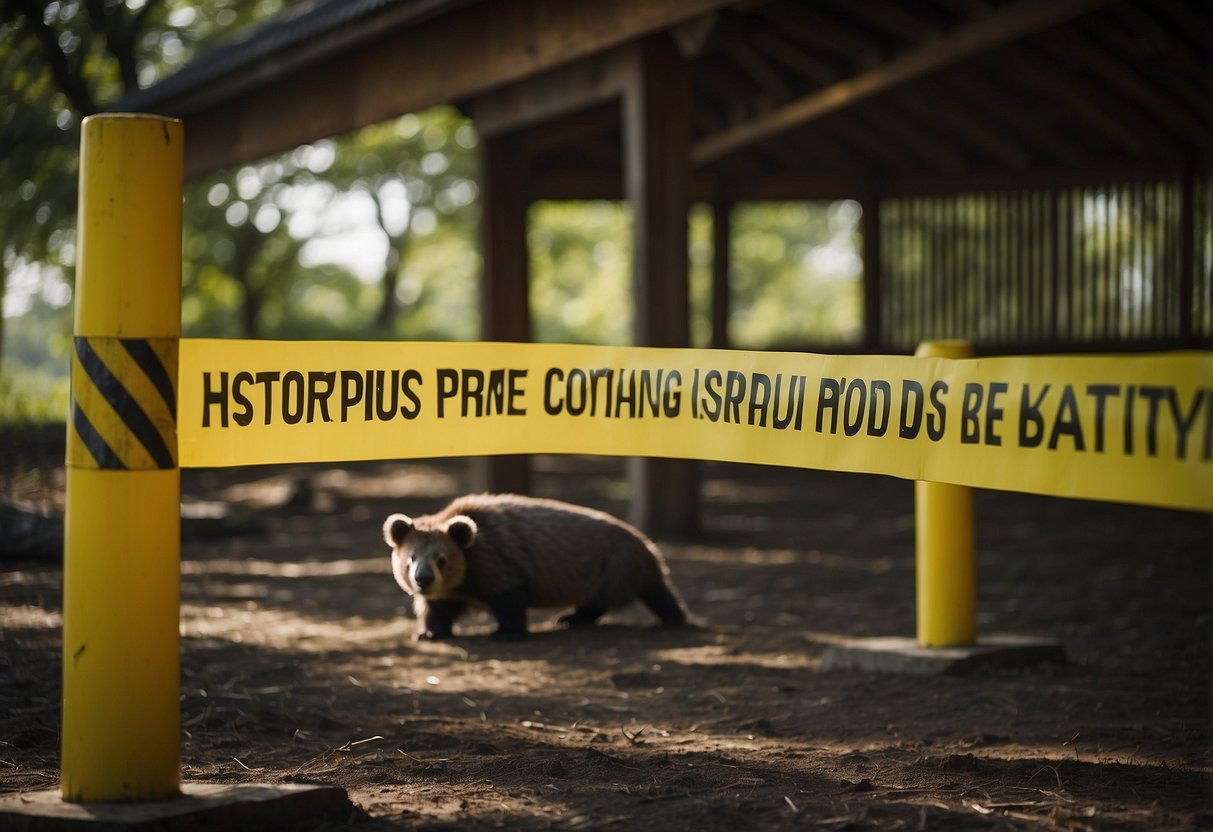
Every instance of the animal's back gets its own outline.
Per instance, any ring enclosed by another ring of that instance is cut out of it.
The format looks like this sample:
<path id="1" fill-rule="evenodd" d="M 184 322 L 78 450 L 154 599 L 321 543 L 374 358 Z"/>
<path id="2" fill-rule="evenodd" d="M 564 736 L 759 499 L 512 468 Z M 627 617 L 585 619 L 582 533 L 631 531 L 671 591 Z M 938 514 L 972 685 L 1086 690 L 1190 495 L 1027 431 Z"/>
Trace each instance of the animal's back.
<path id="1" fill-rule="evenodd" d="M 657 549 L 639 531 L 606 513 L 553 500 L 512 495 L 475 494 L 459 498 L 444 509 L 442 516 L 466 515 L 475 521 L 479 531 L 467 554 L 470 569 L 480 581 L 492 585 L 522 578 L 527 587 L 530 605 L 537 607 L 579 606 L 598 601 L 608 608 L 620 607 L 654 585 L 664 585 L 664 572 Z"/>

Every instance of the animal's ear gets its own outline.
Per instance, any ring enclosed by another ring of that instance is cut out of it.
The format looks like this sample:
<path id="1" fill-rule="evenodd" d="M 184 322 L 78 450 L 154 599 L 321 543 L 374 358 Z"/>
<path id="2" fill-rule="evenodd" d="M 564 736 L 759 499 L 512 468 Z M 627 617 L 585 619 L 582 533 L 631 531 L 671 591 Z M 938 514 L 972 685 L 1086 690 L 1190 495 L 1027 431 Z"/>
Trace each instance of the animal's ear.
<path id="1" fill-rule="evenodd" d="M 445 529 L 447 534 L 463 549 L 470 547 L 474 540 L 478 530 L 476 523 L 469 517 L 462 515 L 457 515 L 449 520 Z"/>
<path id="2" fill-rule="evenodd" d="M 389 516 L 385 521 L 383 526 L 384 538 L 389 546 L 398 547 L 402 542 L 404 538 L 413 528 L 413 520 L 404 514 L 397 513 Z"/>

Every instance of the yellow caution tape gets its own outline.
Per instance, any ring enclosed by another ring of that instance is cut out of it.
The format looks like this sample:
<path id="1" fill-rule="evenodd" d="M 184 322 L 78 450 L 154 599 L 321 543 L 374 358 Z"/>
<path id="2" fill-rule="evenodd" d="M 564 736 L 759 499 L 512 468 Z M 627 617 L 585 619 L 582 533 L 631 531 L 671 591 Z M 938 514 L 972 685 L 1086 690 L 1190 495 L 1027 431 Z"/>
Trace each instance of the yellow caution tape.
<path id="1" fill-rule="evenodd" d="M 957 359 L 495 343 L 288 342 L 185 339 L 180 345 L 180 442 L 182 467 L 528 453 L 564 453 L 696 458 L 882 474 L 916 480 L 1213 511 L 1213 355 L 1203 353 Z"/>

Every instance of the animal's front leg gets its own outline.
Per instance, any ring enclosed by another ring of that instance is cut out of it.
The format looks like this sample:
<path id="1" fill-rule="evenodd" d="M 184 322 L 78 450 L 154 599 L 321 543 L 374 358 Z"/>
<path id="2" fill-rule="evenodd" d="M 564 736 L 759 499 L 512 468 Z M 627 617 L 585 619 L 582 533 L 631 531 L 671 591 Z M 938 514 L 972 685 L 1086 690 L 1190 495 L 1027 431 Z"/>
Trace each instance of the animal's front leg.
<path id="1" fill-rule="evenodd" d="M 423 609 L 418 610 L 418 619 L 422 625 L 417 637 L 422 640 L 439 640 L 449 638 L 453 635 L 453 625 L 456 619 L 463 614 L 466 608 L 466 603 L 460 600 L 443 599 L 425 600 Z"/>
<path id="2" fill-rule="evenodd" d="M 487 599 L 487 603 L 491 612 L 498 622 L 498 630 L 492 634 L 492 639 L 500 641 L 517 641 L 526 638 L 527 626 L 526 610 L 527 606 L 527 594 L 525 588 L 520 586 Z"/>
<path id="3" fill-rule="evenodd" d="M 604 614 L 605 610 L 599 605 L 592 603 L 577 608 L 571 613 L 558 618 L 558 622 L 571 628 L 591 626 Z"/>

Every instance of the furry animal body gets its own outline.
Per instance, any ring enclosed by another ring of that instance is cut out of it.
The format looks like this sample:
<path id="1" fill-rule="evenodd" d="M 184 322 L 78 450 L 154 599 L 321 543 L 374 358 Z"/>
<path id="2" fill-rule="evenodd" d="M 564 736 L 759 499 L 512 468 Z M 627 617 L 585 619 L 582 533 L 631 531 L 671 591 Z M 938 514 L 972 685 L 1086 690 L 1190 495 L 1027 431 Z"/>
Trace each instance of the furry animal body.
<path id="1" fill-rule="evenodd" d="M 656 546 L 637 529 L 604 512 L 562 502 L 507 494 L 481 494 L 459 497 L 437 514 L 411 518 L 402 514 L 389 515 L 383 526 L 385 540 L 392 549 L 393 575 L 402 589 L 413 597 L 422 640 L 451 637 L 454 623 L 469 607 L 487 607 L 499 623 L 494 638 L 507 640 L 525 638 L 527 608 L 574 609 L 559 620 L 569 626 L 589 626 L 606 612 L 639 600 L 657 615 L 663 625 L 685 624 L 686 610 L 668 582 L 665 564 Z"/>

